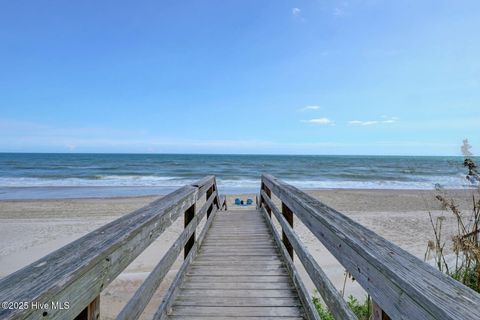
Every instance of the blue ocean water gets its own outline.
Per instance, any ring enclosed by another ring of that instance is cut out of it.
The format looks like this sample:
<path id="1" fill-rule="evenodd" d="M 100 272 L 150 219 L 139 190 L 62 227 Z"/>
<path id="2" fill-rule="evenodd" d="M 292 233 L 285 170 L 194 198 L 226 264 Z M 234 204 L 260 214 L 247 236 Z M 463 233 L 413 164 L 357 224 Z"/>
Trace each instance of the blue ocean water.
<path id="1" fill-rule="evenodd" d="M 378 188 L 409 189 L 431 189 L 438 183 L 447 188 L 460 188 L 467 185 L 462 157 L 417 157 L 395 156 L 313 156 L 285 155 L 191 155 L 157 154 L 46 154 L 0 153 L 0 199 L 29 198 L 96 197 L 159 194 L 168 192 L 178 187 L 194 181 L 206 175 L 216 174 L 221 193 L 258 192 L 261 173 L 270 173 L 300 188 Z"/>

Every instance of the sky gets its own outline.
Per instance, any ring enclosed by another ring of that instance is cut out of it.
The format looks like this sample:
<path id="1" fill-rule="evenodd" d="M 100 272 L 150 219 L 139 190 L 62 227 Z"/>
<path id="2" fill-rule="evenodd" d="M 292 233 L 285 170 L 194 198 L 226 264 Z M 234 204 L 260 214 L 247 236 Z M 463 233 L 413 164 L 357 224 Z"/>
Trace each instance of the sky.
<path id="1" fill-rule="evenodd" d="M 100 152 L 145 153 L 365 154 L 372 155 L 459 155 L 463 138 L 468 138 L 474 152 L 480 153 L 480 1 L 404 0 L 400 1 L 358 0 L 251 1 L 247 0 L 212 1 L 110 1 L 0 0 L 0 152 Z"/>

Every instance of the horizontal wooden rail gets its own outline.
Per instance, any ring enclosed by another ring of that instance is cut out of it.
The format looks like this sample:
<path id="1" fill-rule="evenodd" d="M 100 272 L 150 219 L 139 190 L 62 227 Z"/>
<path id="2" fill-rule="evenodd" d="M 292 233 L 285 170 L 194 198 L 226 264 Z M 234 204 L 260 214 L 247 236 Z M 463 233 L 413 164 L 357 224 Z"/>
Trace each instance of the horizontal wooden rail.
<path id="1" fill-rule="evenodd" d="M 282 214 L 280 212 L 271 199 L 263 189 L 260 194 L 267 208 L 270 208 L 282 228 L 283 233 L 286 235 L 294 250 L 318 291 L 324 299 L 325 303 L 336 319 L 356 320 L 357 318 L 338 291 L 328 278 L 321 268 L 308 251 L 298 236 Z"/>
<path id="2" fill-rule="evenodd" d="M 153 320 L 162 320 L 167 318 L 167 314 L 169 310 L 172 306 L 175 299 L 178 294 L 180 287 L 180 285 L 184 279 L 187 272 L 188 268 L 191 264 L 196 256 L 199 248 L 203 241 L 207 232 L 211 225 L 217 211 L 218 210 L 214 210 L 208 219 L 196 242 L 189 252 L 178 272 L 174 280 L 170 286 L 163 299 L 162 302 L 154 315 Z"/>
<path id="3" fill-rule="evenodd" d="M 129 320 L 138 319 L 141 314 L 151 299 L 163 279 L 170 269 L 189 239 L 194 233 L 199 223 L 207 213 L 208 209 L 212 206 L 213 202 L 216 197 L 216 191 L 209 198 L 200 211 L 196 214 L 183 231 L 158 264 L 149 275 L 117 317 L 117 320 Z"/>
<path id="4" fill-rule="evenodd" d="M 191 236 L 202 217 L 206 215 L 207 211 L 214 212 L 225 206 L 225 197 L 218 197 L 215 176 L 209 176 L 191 185 L 187 185 L 144 207 L 120 218 L 104 226 L 59 249 L 24 268 L 0 280 L 0 302 L 24 302 L 28 308 L 0 308 L 0 319 L 90 319 L 92 315 L 98 317 L 99 294 L 109 284 L 139 255 L 180 216 L 211 189 L 206 203 L 202 208 L 149 276 L 153 283 L 142 285 L 141 290 L 145 297 L 151 294 L 165 275 L 163 268 L 169 268 L 183 247 L 185 240 Z M 61 305 L 68 304 L 68 308 L 32 308 L 32 303 L 38 306 L 57 304 Z M 127 309 L 124 314 L 136 316 L 144 306 L 140 305 L 133 309 Z"/>
<path id="5" fill-rule="evenodd" d="M 287 247 L 286 247 L 279 234 L 271 222 L 270 218 L 271 218 L 265 207 L 262 209 L 262 213 L 267 221 L 267 225 L 272 233 L 274 241 L 277 245 L 284 260 L 288 273 L 292 279 L 295 287 L 298 293 L 300 299 L 303 306 L 308 320 L 320 320 L 318 313 L 310 298 L 310 296 L 303 282 L 300 277 L 297 269 L 293 262 L 293 260 Z"/>
<path id="6" fill-rule="evenodd" d="M 261 203 L 278 218 L 285 233 L 302 261 L 307 263 L 306 270 L 312 278 L 315 271 L 320 275 L 318 264 L 313 264 L 309 256 L 301 258 L 308 251 L 297 243 L 293 231 L 280 216 L 277 208 L 275 213 L 270 194 L 276 195 L 284 205 L 288 207 L 354 277 L 373 299 L 378 306 L 392 319 L 439 320 L 480 319 L 480 295 L 464 285 L 439 271 L 368 229 L 296 188 L 277 179 L 270 175 L 262 175 Z M 319 290 L 331 311 L 337 313 L 339 305 L 343 304 L 332 291 L 328 282 L 323 290 Z M 316 286 L 321 288 L 323 284 L 314 282 Z M 346 319 L 338 315 L 336 319 Z"/>

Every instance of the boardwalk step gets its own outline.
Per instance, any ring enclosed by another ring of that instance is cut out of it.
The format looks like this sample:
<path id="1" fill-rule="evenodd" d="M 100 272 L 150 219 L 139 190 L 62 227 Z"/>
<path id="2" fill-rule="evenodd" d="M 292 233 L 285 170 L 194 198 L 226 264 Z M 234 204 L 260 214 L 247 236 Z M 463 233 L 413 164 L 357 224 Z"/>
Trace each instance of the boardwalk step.
<path id="1" fill-rule="evenodd" d="M 236 317 L 241 316 L 250 317 L 254 316 L 259 317 L 267 316 L 274 317 L 283 317 L 287 316 L 294 317 L 298 317 L 302 316 L 300 308 L 296 307 L 260 306 L 248 306 L 244 307 L 240 306 L 228 307 L 212 307 L 194 306 L 196 307 L 188 306 L 177 306 L 172 309 L 171 315 L 180 315 L 203 316 L 210 316 L 215 317 L 219 316 Z"/>

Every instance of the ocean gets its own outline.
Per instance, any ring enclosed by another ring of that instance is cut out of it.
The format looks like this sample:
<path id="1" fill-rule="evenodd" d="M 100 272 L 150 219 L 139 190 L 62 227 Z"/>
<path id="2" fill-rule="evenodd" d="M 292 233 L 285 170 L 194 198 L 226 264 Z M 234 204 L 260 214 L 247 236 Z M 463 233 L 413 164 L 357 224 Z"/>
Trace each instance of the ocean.
<path id="1" fill-rule="evenodd" d="M 21 199 L 124 196 L 164 194 L 207 175 L 216 175 L 220 193 L 241 193 L 258 192 L 261 173 L 269 173 L 300 188 L 344 188 L 433 189 L 436 183 L 448 188 L 461 188 L 468 185 L 462 157 L 376 156 L 331 156 L 301 155 L 206 155 L 160 154 L 48 154 L 0 153 L 0 199 Z"/>

